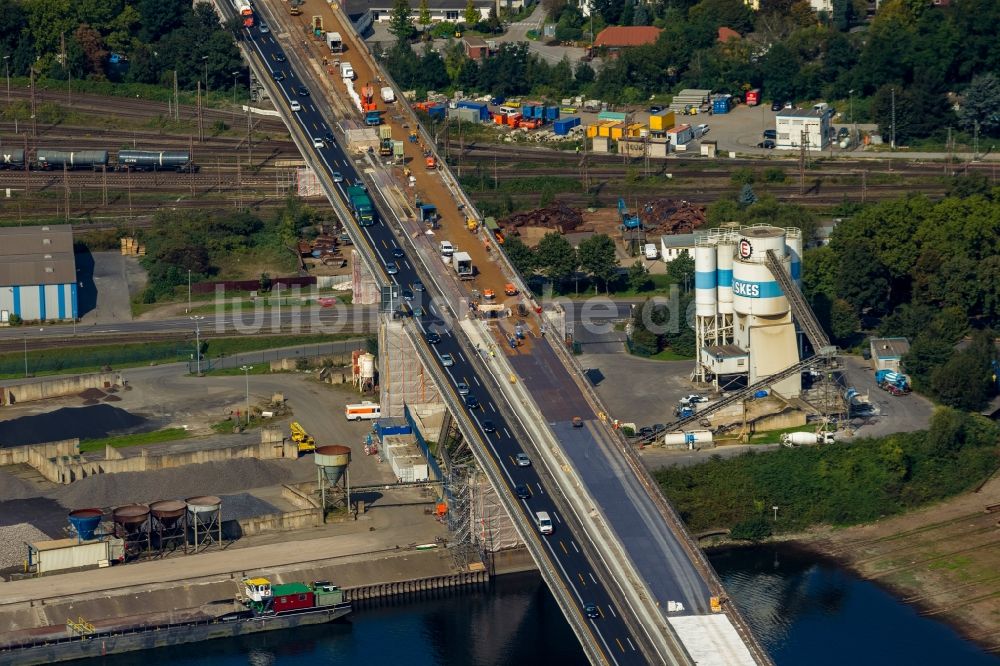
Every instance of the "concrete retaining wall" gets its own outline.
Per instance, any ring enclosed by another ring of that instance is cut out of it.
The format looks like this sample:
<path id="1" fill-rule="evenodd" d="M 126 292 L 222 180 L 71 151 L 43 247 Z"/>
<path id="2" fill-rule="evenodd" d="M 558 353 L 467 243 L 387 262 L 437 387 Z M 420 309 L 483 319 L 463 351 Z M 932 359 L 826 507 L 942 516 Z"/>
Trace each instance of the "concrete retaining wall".
<path id="1" fill-rule="evenodd" d="M 323 511 L 317 507 L 282 513 L 265 515 L 244 519 L 238 521 L 243 537 L 253 536 L 265 532 L 282 531 L 319 526 L 323 524 Z"/>
<path id="2" fill-rule="evenodd" d="M 123 381 L 121 375 L 115 372 L 109 373 L 97 373 L 19 383 L 4 386 L 0 395 L 0 405 L 4 406 L 62 396 L 77 394 L 87 389 L 94 388 L 104 389 L 123 386 Z"/>
<path id="3" fill-rule="evenodd" d="M 0 466 L 19 464 L 32 464 L 30 460 L 45 460 L 49 458 L 79 455 L 79 439 L 75 438 L 53 442 L 4 448 L 0 448 Z"/>

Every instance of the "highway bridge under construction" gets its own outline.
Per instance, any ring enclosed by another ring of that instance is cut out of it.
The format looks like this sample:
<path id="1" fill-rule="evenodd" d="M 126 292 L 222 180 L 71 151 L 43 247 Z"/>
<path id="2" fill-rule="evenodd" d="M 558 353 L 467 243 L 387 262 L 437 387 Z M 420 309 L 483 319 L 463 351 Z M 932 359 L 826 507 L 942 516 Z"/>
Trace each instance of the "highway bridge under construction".
<path id="1" fill-rule="evenodd" d="M 546 313 L 532 297 L 440 158 L 435 170 L 424 167 L 435 146 L 410 109 L 399 105 L 382 108 L 384 125 L 403 145 L 402 163 L 384 162 L 358 138 L 363 109 L 353 104 L 354 80 L 391 85 L 337 6 L 306 1 L 300 18 L 290 17 L 280 3 L 257 3 L 256 13 L 272 30 L 249 27 L 240 31 L 244 52 L 341 218 L 349 221 L 360 278 L 385 311 L 380 331 L 383 415 L 400 415 L 411 401 L 425 399 L 431 383 L 452 417 L 454 426 L 495 491 L 592 663 L 769 664 L 770 659 L 751 634 L 704 557 L 627 442 L 609 424 L 607 413 L 561 342 L 544 337 Z M 323 41 L 301 42 L 297 37 L 310 23 L 314 33 L 317 23 L 344 36 L 342 54 L 323 53 Z M 455 241 L 475 268 L 470 275 L 457 274 L 439 257 L 439 239 Z M 376 210 L 361 216 L 347 187 L 364 185 Z M 403 290 L 417 296 L 398 318 Z M 416 215 L 427 202 L 436 206 L 435 216 Z M 450 510 L 458 512 L 460 501 L 446 494 Z M 346 68 L 354 75 L 341 79 Z"/>

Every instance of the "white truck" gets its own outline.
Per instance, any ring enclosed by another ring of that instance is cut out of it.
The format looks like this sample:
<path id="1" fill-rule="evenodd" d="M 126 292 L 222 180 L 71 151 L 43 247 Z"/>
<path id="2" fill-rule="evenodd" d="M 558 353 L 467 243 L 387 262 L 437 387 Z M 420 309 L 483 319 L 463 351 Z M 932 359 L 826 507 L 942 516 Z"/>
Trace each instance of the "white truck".
<path id="1" fill-rule="evenodd" d="M 471 256 L 466 252 L 454 252 L 452 259 L 452 264 L 459 279 L 464 280 L 469 279 L 473 279 L 473 266 Z"/>
<path id="2" fill-rule="evenodd" d="M 327 32 L 325 35 L 327 45 L 331 52 L 331 53 L 338 54 L 343 52 L 343 41 L 339 32 Z"/>
<path id="3" fill-rule="evenodd" d="M 345 61 L 340 64 L 340 68 L 341 78 L 347 80 L 353 80 L 355 77 L 355 73 L 351 64 L 351 63 Z"/>
<path id="4" fill-rule="evenodd" d="M 380 91 L 382 100 L 385 103 L 393 103 L 395 100 L 395 95 L 392 87 L 388 86 L 383 86 Z"/>
<path id="5" fill-rule="evenodd" d="M 644 255 L 646 259 L 651 261 L 658 258 L 658 250 L 656 244 L 650 243 L 644 244 Z"/>

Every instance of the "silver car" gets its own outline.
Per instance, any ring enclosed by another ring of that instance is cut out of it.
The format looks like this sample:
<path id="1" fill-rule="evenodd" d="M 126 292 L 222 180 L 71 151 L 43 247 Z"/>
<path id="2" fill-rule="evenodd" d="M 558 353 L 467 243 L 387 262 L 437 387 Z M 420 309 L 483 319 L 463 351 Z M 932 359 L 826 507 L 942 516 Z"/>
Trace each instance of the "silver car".
<path id="1" fill-rule="evenodd" d="M 450 367 L 454 365 L 455 361 L 453 355 L 449 353 L 445 353 L 441 355 L 442 366 L 446 367 Z"/>

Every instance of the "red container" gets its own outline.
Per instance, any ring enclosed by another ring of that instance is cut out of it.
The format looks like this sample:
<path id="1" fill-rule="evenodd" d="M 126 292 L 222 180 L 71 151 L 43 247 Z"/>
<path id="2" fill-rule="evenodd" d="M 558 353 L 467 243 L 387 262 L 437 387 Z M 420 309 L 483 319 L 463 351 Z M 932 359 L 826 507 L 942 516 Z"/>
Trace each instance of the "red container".
<path id="1" fill-rule="evenodd" d="M 306 592 L 295 592 L 281 596 L 275 595 L 273 607 L 276 613 L 286 612 L 296 610 L 312 608 L 314 605 L 314 595 L 312 591 Z"/>
<path id="2" fill-rule="evenodd" d="M 761 100 L 761 93 L 760 89 L 753 89 L 746 92 L 745 103 L 749 106 L 755 106 L 759 104 Z"/>

